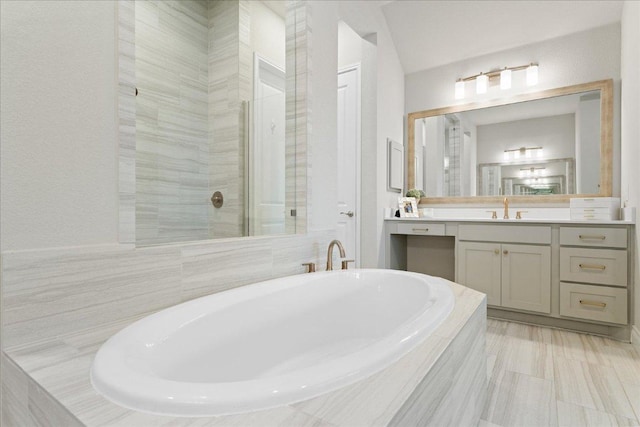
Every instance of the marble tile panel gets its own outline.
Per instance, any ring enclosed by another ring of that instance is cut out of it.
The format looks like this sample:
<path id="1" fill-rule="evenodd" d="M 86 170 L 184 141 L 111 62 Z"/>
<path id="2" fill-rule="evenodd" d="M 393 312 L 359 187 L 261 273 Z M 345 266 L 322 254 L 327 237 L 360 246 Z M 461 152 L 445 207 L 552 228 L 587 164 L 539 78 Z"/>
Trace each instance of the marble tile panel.
<path id="1" fill-rule="evenodd" d="M 623 388 L 630 403 L 634 411 L 637 420 L 640 422 L 640 386 L 631 384 L 622 381 Z"/>
<path id="2" fill-rule="evenodd" d="M 447 404 L 442 405 L 432 414 L 428 412 L 423 415 L 423 419 L 429 419 L 429 425 L 438 426 L 442 425 L 475 426 L 483 411 L 487 396 L 488 379 L 486 373 L 486 359 L 484 355 L 484 335 L 475 335 L 472 347 L 461 348 L 465 353 L 464 358 L 460 365 L 453 365 L 458 367 L 454 372 L 454 378 L 453 387 L 449 391 L 446 398 Z"/>
<path id="3" fill-rule="evenodd" d="M 364 380 L 331 393 L 329 393 L 291 406 L 306 413 L 314 415 L 333 424 L 345 426 L 354 425 L 381 426 L 388 424 L 404 401 L 408 398 L 422 378 L 432 369 L 434 373 L 439 379 L 438 384 L 442 386 L 442 381 L 450 381 L 451 366 L 444 360 L 436 366 L 432 365 L 447 345 L 447 340 L 434 337 L 428 341 L 432 345 L 422 345 L 401 359 L 390 367 Z"/>
<path id="4" fill-rule="evenodd" d="M 510 371 L 532 376 L 537 378 L 553 380 L 554 376 L 553 357 L 552 349 L 549 345 L 543 344 L 537 341 L 532 341 L 506 336 L 502 344 L 504 350 L 499 357 L 499 361 L 501 368 Z"/>
<path id="5" fill-rule="evenodd" d="M 423 380 L 395 416 L 391 424 L 400 426 L 407 425 L 456 425 L 460 426 L 475 425 L 479 418 L 485 403 L 487 383 L 486 368 L 485 335 L 481 332 L 486 329 L 484 310 L 478 309 L 465 326 L 458 336 L 456 336 L 440 359 L 452 369 L 447 376 L 448 385 L 443 386 L 440 374 L 433 376 L 431 371 Z"/>
<path id="6" fill-rule="evenodd" d="M 63 406 L 44 390 L 36 382 L 29 380 L 29 396 L 28 403 L 31 420 L 31 424 L 38 426 L 50 426 L 83 427 L 83 424 Z"/>
<path id="7" fill-rule="evenodd" d="M 5 349 L 87 329 L 128 317 L 173 305 L 180 301 L 179 283 L 181 266 L 178 249 L 169 247 L 140 250 L 115 250 L 103 251 L 86 248 L 64 251 L 29 251 L 3 254 L 3 338 Z"/>
<path id="8" fill-rule="evenodd" d="M 462 329 L 468 320 L 468 313 L 475 312 L 476 307 L 480 305 L 484 307 L 484 317 L 486 317 L 486 305 L 481 302 L 486 299 L 486 295 L 453 282 L 448 281 L 444 279 L 438 279 L 444 282 L 449 283 L 454 292 L 456 299 L 456 304 L 463 304 L 463 306 L 451 313 L 448 322 L 434 333 L 438 336 L 449 339 L 453 339 Z"/>
<path id="9" fill-rule="evenodd" d="M 478 424 L 478 427 L 501 427 L 500 425 L 489 422 L 481 418 Z"/>
<path id="10" fill-rule="evenodd" d="M 272 256 L 270 238 L 254 238 L 249 245 L 247 240 L 197 244 L 182 247 L 182 265 L 181 296 L 183 301 L 221 291 L 271 278 Z"/>
<path id="11" fill-rule="evenodd" d="M 557 425 L 557 409 L 553 381 L 546 380 L 503 370 L 496 380 L 492 379 L 489 384 L 488 397 L 481 419 L 492 423 L 505 426 L 552 426 Z"/>
<path id="12" fill-rule="evenodd" d="M 527 341 L 545 344 L 552 344 L 552 330 L 548 328 L 539 328 L 531 327 L 531 325 L 513 322 L 504 322 L 506 326 L 504 331 L 504 335 L 516 338 L 520 338 Z"/>
<path id="13" fill-rule="evenodd" d="M 28 404 L 28 375 L 2 352 L 0 361 L 2 372 L 2 418 L 0 422 L 3 426 L 26 426 L 30 424 Z"/>
<path id="14" fill-rule="evenodd" d="M 572 360 L 601 365 L 611 366 L 609 359 L 603 355 L 601 350 L 605 343 L 605 338 L 584 334 L 579 334 L 567 331 L 554 329 L 552 332 L 552 337 L 554 356 Z"/>
<path id="15" fill-rule="evenodd" d="M 636 418 L 631 404 L 627 398 L 622 384 L 617 377 L 614 368 L 609 366 L 592 364 L 555 356 L 554 361 L 554 373 L 557 399 L 566 402 L 629 418 Z"/>
<path id="16" fill-rule="evenodd" d="M 567 403 L 562 401 L 557 401 L 558 413 L 558 426 L 563 427 L 592 426 L 639 426 L 637 420 L 614 415 L 577 405 Z"/>
<path id="17" fill-rule="evenodd" d="M 603 348 L 603 352 L 613 367 L 620 381 L 638 386 L 640 386 L 640 352 L 628 346 L 627 348 L 619 347 L 605 346 Z"/>
<path id="18" fill-rule="evenodd" d="M 118 0 L 118 120 L 118 163 L 119 233 L 118 242 L 131 244 L 135 243 L 135 205 L 136 201 L 135 188 L 136 178 L 135 174 L 136 164 L 136 113 L 135 90 L 136 81 L 135 70 L 135 6 L 133 0 Z"/>

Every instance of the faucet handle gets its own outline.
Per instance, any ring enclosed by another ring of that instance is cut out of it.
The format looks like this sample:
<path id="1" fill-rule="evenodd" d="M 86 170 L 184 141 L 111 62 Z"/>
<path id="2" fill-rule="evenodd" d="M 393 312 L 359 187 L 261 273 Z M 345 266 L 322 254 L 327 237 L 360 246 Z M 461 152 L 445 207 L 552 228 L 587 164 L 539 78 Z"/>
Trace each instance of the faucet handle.
<path id="1" fill-rule="evenodd" d="M 313 262 L 310 262 L 301 264 L 302 266 L 306 266 L 307 268 L 307 273 L 312 273 L 316 271 L 316 264 Z"/>
<path id="2" fill-rule="evenodd" d="M 522 213 L 526 213 L 529 211 L 517 211 L 516 214 L 516 219 L 522 219 L 521 213 L 522 215 Z"/>
<path id="3" fill-rule="evenodd" d="M 493 210 L 489 210 L 485 212 L 489 212 L 492 213 L 492 217 L 490 218 L 495 219 L 497 219 L 497 211 Z"/>
<path id="4" fill-rule="evenodd" d="M 348 263 L 355 263 L 355 260 L 351 259 L 343 259 L 341 263 L 341 269 L 343 270 L 347 270 L 348 268 Z"/>

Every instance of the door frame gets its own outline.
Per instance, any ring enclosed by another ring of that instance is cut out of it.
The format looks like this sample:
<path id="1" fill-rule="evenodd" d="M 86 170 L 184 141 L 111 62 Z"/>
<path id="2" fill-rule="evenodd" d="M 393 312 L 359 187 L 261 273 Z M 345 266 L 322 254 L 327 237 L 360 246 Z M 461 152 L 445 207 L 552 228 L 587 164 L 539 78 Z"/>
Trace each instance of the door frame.
<path id="1" fill-rule="evenodd" d="M 356 87 L 357 91 L 356 100 L 356 156 L 355 161 L 356 165 L 356 185 L 355 192 L 356 196 L 355 205 L 355 213 L 354 217 L 355 221 L 355 253 L 354 257 L 355 263 L 355 267 L 359 269 L 361 262 L 361 225 L 360 216 L 362 211 L 361 206 L 361 161 L 362 139 L 362 90 L 361 67 L 361 63 L 359 62 L 338 69 L 337 77 L 341 74 L 355 71 L 356 75 Z"/>

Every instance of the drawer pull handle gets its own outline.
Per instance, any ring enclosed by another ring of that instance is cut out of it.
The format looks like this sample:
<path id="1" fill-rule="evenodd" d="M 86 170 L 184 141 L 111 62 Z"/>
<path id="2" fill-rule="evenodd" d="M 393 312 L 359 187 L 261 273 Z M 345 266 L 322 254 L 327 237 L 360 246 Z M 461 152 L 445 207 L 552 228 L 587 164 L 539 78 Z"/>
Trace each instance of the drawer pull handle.
<path id="1" fill-rule="evenodd" d="M 602 235 L 579 235 L 579 239 L 584 240 L 605 240 L 606 238 L 606 236 Z"/>
<path id="2" fill-rule="evenodd" d="M 587 300 L 579 300 L 579 303 L 583 305 L 586 305 L 599 307 L 604 308 L 606 307 L 606 303 L 593 301 Z"/>
<path id="3" fill-rule="evenodd" d="M 427 228 L 412 228 L 412 231 L 417 232 L 427 232 L 430 230 Z"/>
<path id="4" fill-rule="evenodd" d="M 581 264 L 583 263 L 579 264 L 579 267 L 583 269 L 601 270 L 605 270 L 606 268 L 606 266 L 605 265 L 587 264 Z"/>

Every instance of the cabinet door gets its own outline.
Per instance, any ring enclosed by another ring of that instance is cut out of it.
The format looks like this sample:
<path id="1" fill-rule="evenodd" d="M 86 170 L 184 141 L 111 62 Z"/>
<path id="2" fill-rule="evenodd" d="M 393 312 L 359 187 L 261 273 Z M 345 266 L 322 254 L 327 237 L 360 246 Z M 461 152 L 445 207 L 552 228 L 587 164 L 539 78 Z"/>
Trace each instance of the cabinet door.
<path id="1" fill-rule="evenodd" d="M 500 244 L 494 243 L 459 242 L 458 247 L 458 282 L 463 285 L 487 294 L 487 304 L 497 306 L 501 306 L 501 257 Z"/>
<path id="2" fill-rule="evenodd" d="M 551 278 L 550 273 L 551 258 L 549 246 L 542 246 L 502 244 L 502 306 L 519 309 L 544 313 L 550 313 Z"/>

